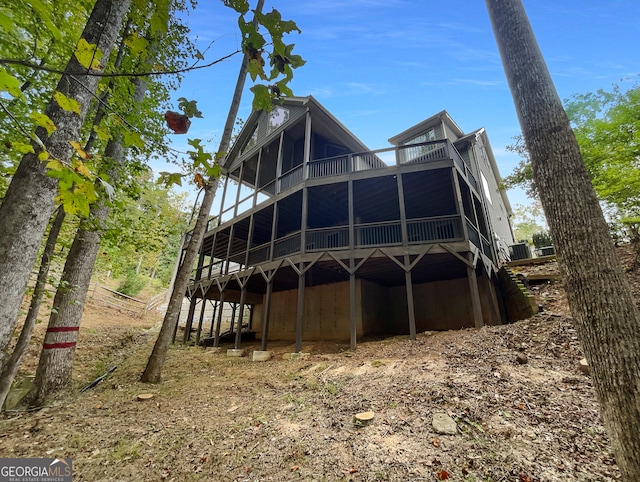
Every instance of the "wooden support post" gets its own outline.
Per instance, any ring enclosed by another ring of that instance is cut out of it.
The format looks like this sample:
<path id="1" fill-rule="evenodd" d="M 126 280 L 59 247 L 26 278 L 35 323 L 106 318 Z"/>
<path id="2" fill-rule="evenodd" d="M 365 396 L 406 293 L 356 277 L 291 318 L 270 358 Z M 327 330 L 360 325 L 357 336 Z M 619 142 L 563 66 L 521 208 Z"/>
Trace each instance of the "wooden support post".
<path id="1" fill-rule="evenodd" d="M 193 322 L 194 315 L 196 306 L 196 298 L 192 297 L 191 299 L 185 327 L 185 331 L 183 335 L 183 344 L 186 344 L 190 338 L 190 334 Z"/>
<path id="2" fill-rule="evenodd" d="M 353 179 L 348 180 L 348 211 L 349 233 L 349 257 L 350 301 L 350 346 L 351 350 L 355 351 L 357 342 L 356 298 L 355 300 L 356 290 L 355 263 L 355 243 L 354 208 Z M 351 163 L 353 163 L 353 157 L 350 156 Z M 353 164 L 351 168 L 355 171 Z"/>
<path id="3" fill-rule="evenodd" d="M 305 278 L 306 272 L 304 272 L 299 275 L 298 286 L 297 312 L 296 325 L 296 336 L 295 349 L 297 353 L 301 352 L 302 348 L 302 339 L 303 329 L 302 329 L 304 310 L 304 298 Z"/>
<path id="4" fill-rule="evenodd" d="M 195 342 L 197 347 L 199 345 L 202 329 L 204 318 L 206 307 L 207 299 L 203 297 L 202 302 L 200 314 L 197 331 L 196 334 L 196 340 Z"/>
<path id="5" fill-rule="evenodd" d="M 502 314 L 500 308 L 498 297 L 494 284 L 493 280 L 487 274 L 487 280 L 489 288 L 490 294 L 490 302 L 492 315 L 493 319 L 492 321 L 492 325 L 499 325 L 503 324 Z"/>
<path id="6" fill-rule="evenodd" d="M 471 298 L 473 315 L 475 326 L 476 328 L 480 328 L 484 325 L 482 313 L 482 309 L 476 274 L 474 266 L 467 265 L 467 274 Z M 469 261 L 473 261 L 473 254 L 469 252 L 467 256 Z"/>
<path id="7" fill-rule="evenodd" d="M 214 347 L 219 347 L 219 339 L 221 324 L 224 308 L 224 303 L 225 295 L 223 290 L 220 295 L 220 300 L 219 304 L 217 320 L 216 325 L 214 339 Z"/>
<path id="8" fill-rule="evenodd" d="M 268 332 L 270 317 L 270 307 L 272 295 L 273 287 L 273 279 L 270 279 L 267 284 L 267 290 L 265 298 L 263 317 L 262 329 L 262 333 L 261 350 L 266 352 L 267 348 L 267 342 Z"/>
<path id="9" fill-rule="evenodd" d="M 219 301 L 215 299 L 213 306 L 213 312 L 211 318 L 209 334 L 209 338 L 213 336 L 214 325 L 214 321 L 216 317 Z"/>
<path id="10" fill-rule="evenodd" d="M 230 323 L 229 332 L 233 333 L 235 328 L 235 319 L 237 308 L 238 306 L 236 302 L 235 302 L 231 304 L 232 314 Z"/>
<path id="11" fill-rule="evenodd" d="M 350 349 L 354 351 L 356 350 L 357 336 L 356 311 L 356 283 L 354 269 L 354 262 L 352 258 L 350 269 L 351 269 L 350 278 L 350 286 L 349 290 L 350 294 Z"/>
<path id="12" fill-rule="evenodd" d="M 239 314 L 234 347 L 235 349 L 239 349 L 241 340 L 242 327 L 243 323 L 244 311 L 246 300 L 246 296 L 247 288 L 246 283 L 242 289 L 239 306 Z"/>
<path id="13" fill-rule="evenodd" d="M 409 326 L 409 332 L 411 340 L 416 340 L 416 325 L 415 312 L 413 290 L 411 270 L 405 272 L 405 281 L 407 301 L 408 308 Z M 405 266 L 410 264 L 409 256 L 405 254 Z"/>

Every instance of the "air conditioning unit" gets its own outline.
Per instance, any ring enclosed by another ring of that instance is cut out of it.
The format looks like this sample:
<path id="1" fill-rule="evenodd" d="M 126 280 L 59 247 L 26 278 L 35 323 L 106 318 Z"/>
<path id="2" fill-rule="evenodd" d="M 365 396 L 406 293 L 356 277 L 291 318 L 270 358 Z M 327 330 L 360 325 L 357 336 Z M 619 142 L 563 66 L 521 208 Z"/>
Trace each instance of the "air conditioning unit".
<path id="1" fill-rule="evenodd" d="M 517 260 L 531 258 L 531 252 L 528 243 L 523 242 L 512 245 L 509 247 L 512 261 Z"/>

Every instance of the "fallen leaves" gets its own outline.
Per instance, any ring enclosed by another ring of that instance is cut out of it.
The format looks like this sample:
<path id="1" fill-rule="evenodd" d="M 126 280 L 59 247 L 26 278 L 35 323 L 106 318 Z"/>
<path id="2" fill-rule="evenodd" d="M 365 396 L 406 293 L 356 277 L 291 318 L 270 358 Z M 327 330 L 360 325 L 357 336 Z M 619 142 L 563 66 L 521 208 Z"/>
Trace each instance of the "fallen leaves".
<path id="1" fill-rule="evenodd" d="M 450 476 L 448 472 L 444 470 L 439 470 L 441 471 L 437 472 L 437 476 L 438 480 L 447 480 L 451 477 Z"/>

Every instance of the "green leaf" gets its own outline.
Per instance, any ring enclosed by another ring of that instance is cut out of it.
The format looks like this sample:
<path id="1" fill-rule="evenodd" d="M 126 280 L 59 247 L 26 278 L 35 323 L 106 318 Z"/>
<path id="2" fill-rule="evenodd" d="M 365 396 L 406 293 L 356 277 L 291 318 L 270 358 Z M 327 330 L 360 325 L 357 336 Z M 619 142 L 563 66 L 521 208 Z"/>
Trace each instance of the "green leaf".
<path id="1" fill-rule="evenodd" d="M 51 170 L 58 171 L 62 171 L 65 167 L 63 163 L 57 159 L 53 159 L 47 163 L 46 167 Z"/>
<path id="2" fill-rule="evenodd" d="M 125 44 L 129 47 L 129 51 L 132 56 L 138 56 L 144 53 L 148 49 L 149 45 L 149 41 L 143 37 L 141 37 L 134 33 L 133 33 L 126 38 Z"/>
<path id="3" fill-rule="evenodd" d="M 184 113 L 187 117 L 191 118 L 193 117 L 202 118 L 202 113 L 197 107 L 197 100 L 190 101 L 183 97 L 178 98 L 179 103 L 178 106 Z"/>
<path id="4" fill-rule="evenodd" d="M 76 114 L 81 115 L 80 108 L 80 103 L 74 99 L 73 99 L 58 91 L 55 91 L 53 95 L 54 99 L 63 110 L 78 113 Z"/>
<path id="5" fill-rule="evenodd" d="M 294 95 L 292 91 L 287 85 L 288 80 L 287 79 L 283 79 L 277 82 L 276 83 L 276 84 L 279 90 L 282 95 L 291 97 Z"/>
<path id="6" fill-rule="evenodd" d="M 206 170 L 207 176 L 217 178 L 219 178 L 221 173 L 221 168 L 219 164 L 215 163 Z"/>
<path id="7" fill-rule="evenodd" d="M 83 37 L 79 41 L 74 54 L 80 64 L 87 69 L 94 70 L 101 70 L 100 61 L 103 55 L 99 48 L 94 44 L 89 44 Z"/>
<path id="8" fill-rule="evenodd" d="M 126 145 L 136 147 L 142 150 L 145 146 L 145 144 L 140 133 L 136 131 L 126 130 L 123 135 L 123 140 Z"/>
<path id="9" fill-rule="evenodd" d="M 183 174 L 177 173 L 164 172 L 160 172 L 159 177 L 157 182 L 164 185 L 168 187 L 175 185 L 182 186 L 182 180 Z"/>
<path id="10" fill-rule="evenodd" d="M 254 97 L 252 105 L 253 110 L 257 111 L 261 110 L 270 111 L 272 108 L 272 100 L 267 86 L 260 84 L 255 84 L 250 90 L 254 93 Z"/>
<path id="11" fill-rule="evenodd" d="M 259 77 L 264 78 L 264 71 L 263 66 L 261 61 L 257 59 L 249 59 L 247 70 L 253 82 Z"/>
<path id="12" fill-rule="evenodd" d="M 153 14 L 150 21 L 150 32 L 152 36 L 156 36 L 158 34 L 163 34 L 167 31 L 170 14 L 170 10 L 171 0 L 156 0 L 154 7 Z"/>
<path id="13" fill-rule="evenodd" d="M 53 121 L 45 114 L 37 112 L 31 112 L 30 117 L 34 119 L 36 125 L 40 126 L 46 129 L 49 136 L 57 129 Z"/>
<path id="14" fill-rule="evenodd" d="M 12 96 L 16 98 L 25 98 L 20 88 L 21 87 L 21 83 L 17 78 L 10 74 L 4 69 L 0 67 L 0 91 L 8 92 Z"/>
<path id="15" fill-rule="evenodd" d="M 107 141 L 112 138 L 112 136 L 110 132 L 106 129 L 99 126 L 93 126 L 93 129 L 96 133 L 98 138 L 102 141 Z"/>
<path id="16" fill-rule="evenodd" d="M 13 149 L 22 154 L 31 153 L 35 153 L 33 146 L 29 143 L 19 142 L 11 142 L 12 146 L 12 150 Z"/>
<path id="17" fill-rule="evenodd" d="M 233 9 L 237 12 L 243 15 L 249 11 L 249 2 L 246 0 L 223 0 L 224 5 Z"/>

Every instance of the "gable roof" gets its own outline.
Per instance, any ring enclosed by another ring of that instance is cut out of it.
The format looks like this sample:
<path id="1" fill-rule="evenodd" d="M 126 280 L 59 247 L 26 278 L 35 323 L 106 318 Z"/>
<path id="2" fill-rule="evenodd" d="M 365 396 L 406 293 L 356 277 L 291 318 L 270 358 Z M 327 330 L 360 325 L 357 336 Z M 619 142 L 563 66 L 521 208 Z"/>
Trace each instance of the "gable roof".
<path id="1" fill-rule="evenodd" d="M 388 139 L 388 140 L 392 145 L 396 146 L 403 142 L 411 139 L 420 134 L 429 128 L 435 126 L 440 122 L 443 122 L 447 128 L 451 130 L 457 137 L 463 137 L 464 133 L 451 117 L 446 110 L 442 110 L 442 111 L 409 128 L 406 130 Z"/>
<path id="2" fill-rule="evenodd" d="M 279 106 L 291 108 L 297 108 L 298 112 L 288 120 L 259 139 L 256 147 L 263 145 L 276 138 L 282 130 L 290 126 L 306 112 L 311 112 L 314 132 L 330 137 L 337 138 L 348 148 L 354 152 L 363 152 L 371 150 L 312 96 L 304 97 L 285 97 L 274 101 L 274 106 Z M 268 113 L 262 111 L 252 111 L 228 154 L 221 163 L 222 169 L 231 171 L 237 167 L 243 160 L 250 156 L 254 148 L 242 153 L 242 150 Z"/>

